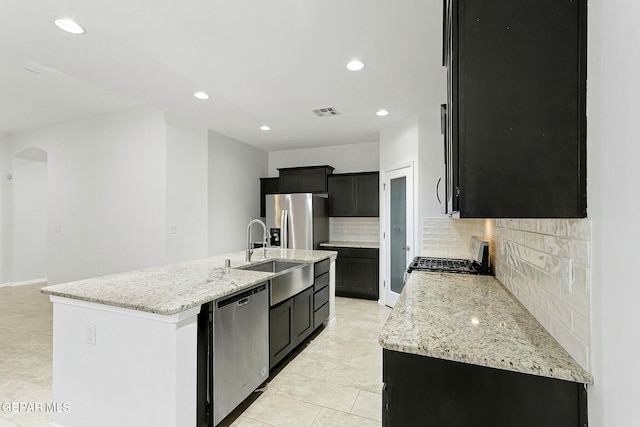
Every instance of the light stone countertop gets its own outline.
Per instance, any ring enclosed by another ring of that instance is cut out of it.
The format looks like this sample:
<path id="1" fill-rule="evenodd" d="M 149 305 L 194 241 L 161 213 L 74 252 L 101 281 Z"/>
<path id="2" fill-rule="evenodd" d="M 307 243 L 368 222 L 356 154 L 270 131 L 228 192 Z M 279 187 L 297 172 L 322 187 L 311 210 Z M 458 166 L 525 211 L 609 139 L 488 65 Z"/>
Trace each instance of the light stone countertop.
<path id="1" fill-rule="evenodd" d="M 324 247 L 332 247 L 353 248 L 364 248 L 379 249 L 379 242 L 367 242 L 345 241 L 330 241 L 328 242 L 320 243 L 319 246 Z"/>
<path id="2" fill-rule="evenodd" d="M 379 342 L 385 349 L 523 373 L 582 383 L 593 383 L 593 377 L 582 368 L 496 278 L 491 276 L 413 272 L 403 290 L 379 337 Z"/>
<path id="3" fill-rule="evenodd" d="M 275 273 L 238 270 L 233 267 L 264 262 L 261 249 L 255 249 L 250 263 L 245 262 L 245 251 L 222 255 L 212 257 L 99 277 L 44 287 L 41 292 L 51 295 L 141 311 L 166 315 L 175 314 L 234 293 L 268 280 L 276 275 Z M 332 251 L 267 249 L 267 260 L 281 260 L 314 263 L 334 256 L 338 253 Z M 231 259 L 231 268 L 229 272 L 224 271 L 225 259 Z"/>

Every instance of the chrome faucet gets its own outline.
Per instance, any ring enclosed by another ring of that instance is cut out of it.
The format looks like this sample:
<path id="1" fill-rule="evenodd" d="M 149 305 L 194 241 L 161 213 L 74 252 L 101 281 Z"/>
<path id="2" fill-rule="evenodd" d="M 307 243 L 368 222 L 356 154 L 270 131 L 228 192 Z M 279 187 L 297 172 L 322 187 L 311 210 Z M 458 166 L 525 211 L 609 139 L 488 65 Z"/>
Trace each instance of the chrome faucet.
<path id="1" fill-rule="evenodd" d="M 251 262 L 251 257 L 253 253 L 253 248 L 251 248 L 251 226 L 255 223 L 260 224 L 263 228 L 263 258 L 267 259 L 266 258 L 266 254 L 267 240 L 269 236 L 265 223 L 258 219 L 254 219 L 249 222 L 247 229 L 247 241 L 246 262 Z"/>

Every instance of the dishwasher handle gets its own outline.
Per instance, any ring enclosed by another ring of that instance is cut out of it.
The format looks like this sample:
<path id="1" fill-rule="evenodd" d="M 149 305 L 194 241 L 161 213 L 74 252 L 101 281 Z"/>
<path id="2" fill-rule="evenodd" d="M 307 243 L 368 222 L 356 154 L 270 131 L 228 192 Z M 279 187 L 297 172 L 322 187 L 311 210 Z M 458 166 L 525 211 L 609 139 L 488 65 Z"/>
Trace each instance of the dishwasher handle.
<path id="1" fill-rule="evenodd" d="M 251 296 L 249 296 L 241 300 L 237 301 L 237 306 L 240 307 L 244 306 L 250 303 L 251 299 Z"/>
<path id="2" fill-rule="evenodd" d="M 235 303 L 237 303 L 237 306 L 243 306 L 249 304 L 252 295 L 262 291 L 266 291 L 266 282 L 260 285 L 250 289 L 231 296 L 224 299 L 219 300 L 215 303 L 215 307 L 219 309 L 228 305 Z"/>

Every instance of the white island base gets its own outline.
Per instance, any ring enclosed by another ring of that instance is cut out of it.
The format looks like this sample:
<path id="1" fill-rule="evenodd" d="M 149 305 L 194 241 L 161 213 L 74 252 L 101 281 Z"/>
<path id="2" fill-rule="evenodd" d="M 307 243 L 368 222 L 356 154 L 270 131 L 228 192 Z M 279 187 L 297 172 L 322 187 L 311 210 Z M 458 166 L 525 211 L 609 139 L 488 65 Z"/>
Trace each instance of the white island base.
<path id="1" fill-rule="evenodd" d="M 168 427 L 196 425 L 197 341 L 197 319 L 200 306 L 172 315 L 161 315 L 60 297 L 50 296 L 54 305 L 53 322 L 53 400 L 69 410 L 52 414 L 52 426 L 61 427 L 84 426 L 141 426 Z"/>

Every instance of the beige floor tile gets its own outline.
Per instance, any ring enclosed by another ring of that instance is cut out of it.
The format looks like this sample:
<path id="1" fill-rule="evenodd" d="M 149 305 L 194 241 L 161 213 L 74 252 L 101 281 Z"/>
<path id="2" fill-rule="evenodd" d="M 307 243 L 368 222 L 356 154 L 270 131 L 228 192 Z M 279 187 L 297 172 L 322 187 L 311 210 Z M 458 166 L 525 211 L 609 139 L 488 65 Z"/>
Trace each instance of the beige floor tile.
<path id="1" fill-rule="evenodd" d="M 0 378 L 0 393 L 11 401 L 24 401 L 23 399 L 28 395 L 34 392 L 38 391 L 42 388 L 38 385 L 31 382 L 20 379 L 15 379 L 1 380 Z"/>
<path id="2" fill-rule="evenodd" d="M 277 427 L 310 427 L 320 412 L 323 407 L 294 399 L 283 399 L 283 397 L 274 393 L 265 393 L 252 404 L 241 416 L 259 421 Z"/>
<path id="3" fill-rule="evenodd" d="M 356 415 L 345 413 L 327 408 L 323 408 L 318 417 L 317 417 L 312 425 L 314 427 L 380 427 L 380 422 L 365 418 Z"/>
<path id="4" fill-rule="evenodd" d="M 347 365 L 335 364 L 331 364 L 326 367 L 317 374 L 317 378 L 330 382 L 360 389 L 375 393 L 380 394 L 382 389 L 382 370 L 376 367 L 362 365 L 357 367 Z"/>
<path id="5" fill-rule="evenodd" d="M 268 424 L 255 420 L 242 416 L 239 417 L 239 418 L 234 421 L 231 425 L 233 427 L 274 427 L 270 424 Z"/>
<path id="6" fill-rule="evenodd" d="M 290 399 L 295 399 L 321 406 L 349 413 L 360 391 L 356 388 L 337 384 L 318 379 L 311 380 L 307 377 L 292 374 L 288 376 L 286 381 L 281 384 L 276 393 L 278 395 Z"/>
<path id="7" fill-rule="evenodd" d="M 0 427 L 21 427 L 20 425 L 13 422 L 3 417 L 0 417 Z"/>
<path id="8" fill-rule="evenodd" d="M 377 421 L 382 423 L 382 398 L 381 394 L 373 393 L 361 390 L 351 411 L 352 414 Z"/>

